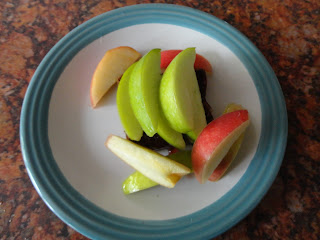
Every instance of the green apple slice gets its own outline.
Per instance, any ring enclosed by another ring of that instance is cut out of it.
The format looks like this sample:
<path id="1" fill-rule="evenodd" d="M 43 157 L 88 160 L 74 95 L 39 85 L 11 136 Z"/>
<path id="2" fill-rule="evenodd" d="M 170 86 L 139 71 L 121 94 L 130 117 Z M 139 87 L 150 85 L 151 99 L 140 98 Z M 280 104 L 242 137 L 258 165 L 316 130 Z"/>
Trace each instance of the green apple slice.
<path id="1" fill-rule="evenodd" d="M 160 49 L 153 49 L 146 54 L 138 61 L 131 74 L 129 86 L 129 94 L 132 108 L 134 113 L 144 132 L 151 138 L 157 131 L 159 115 L 160 115 L 159 90 L 161 75 L 160 62 L 161 58 Z"/>
<path id="2" fill-rule="evenodd" d="M 123 182 L 122 187 L 123 191 L 125 194 L 129 194 L 143 190 L 159 185 L 155 182 L 150 179 L 139 172 L 137 171 L 136 171 L 133 173 Z M 167 157 L 177 162 L 182 164 L 187 167 L 190 168 L 192 167 L 191 156 L 191 151 L 179 151 L 179 152 L 172 154 L 168 155 Z"/>
<path id="3" fill-rule="evenodd" d="M 129 83 L 132 71 L 137 63 L 134 63 L 125 71 L 120 81 L 117 92 L 117 106 L 120 119 L 123 127 L 125 131 L 129 138 L 133 140 L 138 141 L 140 140 L 143 134 L 143 131 L 140 125 L 140 124 L 136 118 L 132 109 L 129 96 Z"/>
<path id="4" fill-rule="evenodd" d="M 165 71 L 162 78 L 160 86 L 160 102 L 165 116 L 173 129 L 181 133 L 186 133 L 191 132 L 194 134 L 190 134 L 193 139 L 197 136 L 206 125 L 205 112 L 202 105 L 200 92 L 194 68 L 194 63 L 196 55 L 195 48 L 187 48 L 177 55 L 171 62 Z"/>
<path id="5" fill-rule="evenodd" d="M 190 173 L 191 170 L 187 167 L 168 158 L 163 156 L 156 152 L 147 148 L 141 146 L 131 141 L 114 135 L 110 135 L 107 140 L 105 144 L 107 148 L 108 148 L 121 159 L 125 162 L 144 175 L 153 181 L 161 185 L 169 188 L 173 188 L 177 182 L 183 176 Z"/>

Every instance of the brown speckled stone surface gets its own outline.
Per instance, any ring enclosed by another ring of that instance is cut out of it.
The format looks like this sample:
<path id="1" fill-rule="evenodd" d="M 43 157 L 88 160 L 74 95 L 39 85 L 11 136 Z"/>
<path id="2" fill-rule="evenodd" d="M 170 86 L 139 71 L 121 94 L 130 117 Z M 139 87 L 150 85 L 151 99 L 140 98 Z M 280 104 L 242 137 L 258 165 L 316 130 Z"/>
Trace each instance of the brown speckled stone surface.
<path id="1" fill-rule="evenodd" d="M 32 75 L 47 52 L 64 36 L 75 27 L 87 20 L 104 12 L 127 5 L 152 2 L 158 2 L 183 5 L 199 9 L 226 21 L 242 32 L 259 48 L 271 65 L 277 75 L 285 96 L 289 121 L 288 143 L 283 163 L 275 181 L 266 195 L 258 206 L 244 219 L 231 229 L 216 238 L 220 240 L 225 239 L 239 240 L 250 239 L 320 239 L 320 95 L 320 0 L 303 1 L 297 0 L 270 0 L 266 1 L 242 0 L 227 1 L 223 0 L 180 1 L 168 0 L 159 1 L 125 0 L 102 1 L 96 0 L 53 0 L 13 0 L 0 2 L 0 179 L 0 239 L 87 239 L 59 220 L 46 206 L 33 187 L 27 175 L 21 153 L 19 137 L 19 124 L 22 101 Z"/>

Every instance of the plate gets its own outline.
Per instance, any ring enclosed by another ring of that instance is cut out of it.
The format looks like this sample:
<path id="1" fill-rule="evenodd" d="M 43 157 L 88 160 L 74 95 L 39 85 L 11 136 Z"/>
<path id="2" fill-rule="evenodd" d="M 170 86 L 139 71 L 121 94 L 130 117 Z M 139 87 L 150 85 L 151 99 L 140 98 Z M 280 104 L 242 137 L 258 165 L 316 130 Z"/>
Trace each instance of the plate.
<path id="1" fill-rule="evenodd" d="M 81 233 L 93 239 L 115 238 L 120 239 L 147 239 L 151 238 L 168 239 L 207 239 L 219 235 L 234 225 L 247 215 L 258 203 L 268 190 L 276 176 L 283 158 L 287 136 L 287 119 L 285 103 L 282 92 L 275 74 L 259 50 L 244 36 L 230 25 L 210 15 L 194 9 L 175 5 L 159 4 L 142 4 L 117 9 L 98 16 L 77 27 L 57 43 L 46 56 L 37 69 L 28 88 L 23 104 L 20 126 L 22 153 L 29 176 L 38 193 L 53 212 L 66 223 Z M 251 124 L 247 132 L 243 146 L 236 160 L 223 178 L 216 183 L 198 184 L 193 176 L 183 178 L 174 189 L 158 187 L 127 196 L 122 193 L 121 186 L 122 182 L 133 170 L 104 147 L 104 143 L 109 134 L 124 135 L 117 112 L 115 99 L 116 87 L 111 90 L 96 109 L 90 108 L 89 91 L 92 73 L 106 50 L 123 45 L 131 46 L 143 54 L 154 48 L 169 49 L 183 49 L 191 46 L 196 47 L 196 51 L 207 58 L 213 66 L 213 74 L 208 76 L 207 98 L 214 111 L 215 116 L 221 114 L 226 104 L 233 102 L 240 103 L 250 111 Z"/>

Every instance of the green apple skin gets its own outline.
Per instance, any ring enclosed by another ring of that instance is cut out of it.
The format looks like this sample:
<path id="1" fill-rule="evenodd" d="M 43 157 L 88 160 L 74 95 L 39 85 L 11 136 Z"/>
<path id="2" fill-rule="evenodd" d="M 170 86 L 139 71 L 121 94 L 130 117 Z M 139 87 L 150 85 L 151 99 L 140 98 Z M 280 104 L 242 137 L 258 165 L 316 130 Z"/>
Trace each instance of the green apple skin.
<path id="1" fill-rule="evenodd" d="M 200 98 L 200 102 L 198 99 L 194 99 L 194 109 L 195 107 L 194 121 L 196 123 L 193 130 L 189 132 L 186 133 L 188 137 L 195 141 L 199 135 L 206 126 L 207 125 L 205 113 L 201 99 Z"/>
<path id="2" fill-rule="evenodd" d="M 130 175 L 123 183 L 122 185 L 122 189 L 124 194 L 129 194 L 143 190 L 159 185 L 155 182 L 150 179 L 139 172 L 137 171 L 136 171 Z"/>
<path id="3" fill-rule="evenodd" d="M 131 75 L 132 72 L 136 64 L 137 63 L 134 63 L 125 71 L 120 81 L 117 91 L 117 106 L 120 119 L 123 127 L 126 133 L 131 140 L 139 141 L 143 135 L 143 131 L 140 125 L 140 124 L 135 116 L 130 102 L 129 91 L 129 83 Z"/>
<path id="4" fill-rule="evenodd" d="M 166 69 L 163 75 L 160 86 L 160 101 L 164 114 L 170 125 L 173 129 L 181 133 L 193 132 L 194 134 L 190 134 L 193 139 L 194 139 L 193 135 L 197 136 L 206 125 L 205 112 L 201 101 L 201 97 L 194 67 L 194 63 L 196 56 L 195 48 L 187 48 L 180 53 L 174 58 Z"/>
<path id="5" fill-rule="evenodd" d="M 179 149 L 185 149 L 186 145 L 182 134 L 174 130 L 169 124 L 162 111 L 161 111 L 158 122 L 158 125 L 157 132 L 159 135 L 161 137 L 168 143 L 172 146 Z"/>
<path id="6" fill-rule="evenodd" d="M 150 179 L 139 172 L 137 171 L 136 171 L 130 175 L 123 183 L 122 185 L 122 189 L 125 194 L 129 194 L 147 189 L 158 185 L 159 184 L 155 182 Z M 181 151 L 174 153 L 167 156 L 169 158 L 177 162 L 182 164 L 191 169 L 192 165 L 191 155 L 191 151 Z"/>
<path id="7" fill-rule="evenodd" d="M 153 49 L 146 54 L 138 61 L 131 74 L 129 85 L 129 95 L 132 108 L 134 113 L 144 132 L 151 138 L 157 131 L 159 115 L 160 115 L 159 88 L 161 79 L 161 75 L 160 62 L 161 58 L 160 49 Z"/>

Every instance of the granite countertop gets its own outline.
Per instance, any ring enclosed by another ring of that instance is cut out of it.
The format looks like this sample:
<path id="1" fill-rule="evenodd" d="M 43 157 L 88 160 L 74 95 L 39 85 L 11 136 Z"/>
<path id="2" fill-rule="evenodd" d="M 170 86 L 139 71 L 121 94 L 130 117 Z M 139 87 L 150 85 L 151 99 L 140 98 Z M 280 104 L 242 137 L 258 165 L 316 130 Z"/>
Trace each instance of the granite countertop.
<path id="1" fill-rule="evenodd" d="M 267 1 L 219 0 L 183 1 L 168 0 L 158 1 L 148 0 L 78 1 L 56 0 L 52 1 L 42 0 L 18 0 L 14 1 L 1 1 L 0 6 L 0 174 L 0 239 L 87 239 L 65 224 L 50 211 L 39 196 L 30 181 L 22 158 L 19 137 L 19 124 L 21 107 L 27 87 L 38 65 L 49 50 L 72 29 L 89 19 L 102 13 L 120 7 L 139 3 L 158 2 L 183 5 L 204 11 L 226 21 L 246 35 L 261 51 L 269 62 L 277 76 L 285 97 L 289 123 L 288 142 L 282 166 L 272 186 L 261 202 L 250 214 L 231 229 L 215 239 L 320 239 L 320 130 L 319 126 L 320 116 L 320 4 L 319 0 L 302 1 L 298 0 L 271 0 Z"/>

